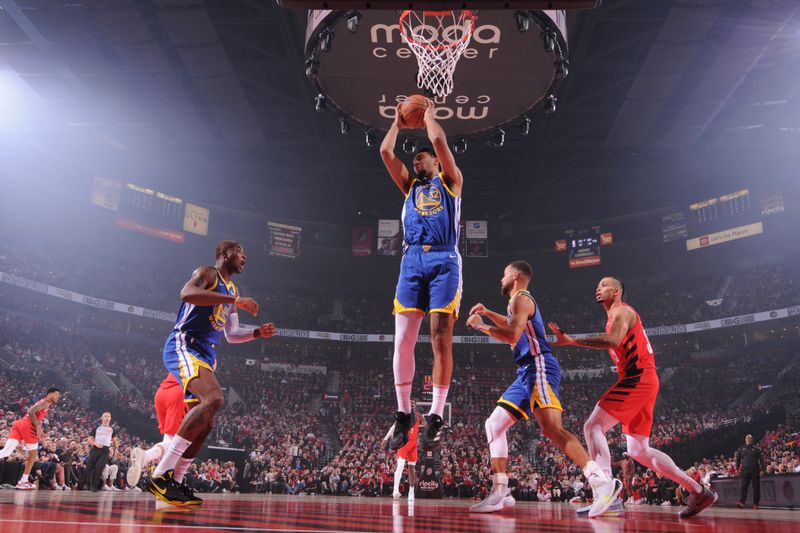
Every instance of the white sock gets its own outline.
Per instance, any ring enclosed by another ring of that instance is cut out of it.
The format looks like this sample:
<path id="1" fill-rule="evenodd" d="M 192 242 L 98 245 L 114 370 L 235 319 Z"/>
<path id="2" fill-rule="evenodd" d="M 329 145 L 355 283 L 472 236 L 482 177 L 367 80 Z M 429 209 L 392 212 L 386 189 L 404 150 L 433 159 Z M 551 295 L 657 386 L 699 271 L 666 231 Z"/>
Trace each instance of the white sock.
<path id="1" fill-rule="evenodd" d="M 493 492 L 499 492 L 505 489 L 508 485 L 508 478 L 506 473 L 495 473 L 493 476 Z"/>
<path id="2" fill-rule="evenodd" d="M 5 445 L 0 452 L 0 459 L 8 457 L 12 454 L 19 444 L 19 441 L 15 439 L 7 439 Z"/>
<path id="3" fill-rule="evenodd" d="M 433 384 L 432 402 L 429 413 L 430 414 L 436 414 L 442 417 L 449 389 L 449 385 L 441 385 Z"/>
<path id="4" fill-rule="evenodd" d="M 393 494 L 399 492 L 399 486 L 401 481 L 403 470 L 405 466 L 405 460 L 398 457 L 397 460 L 397 465 L 394 476 L 394 487 Z"/>
<path id="5" fill-rule="evenodd" d="M 610 478 L 602 468 L 594 461 L 590 460 L 583 469 L 583 473 L 587 480 L 590 484 L 594 475 L 598 480 L 602 480 L 604 481 Z"/>
<path id="6" fill-rule="evenodd" d="M 411 399 L 412 383 L 407 383 L 405 384 L 395 384 L 396 396 L 397 400 L 398 410 L 407 414 L 411 412 Z"/>
<path id="7" fill-rule="evenodd" d="M 173 439 L 161 460 L 153 473 L 153 477 L 160 477 L 167 471 L 175 468 L 175 466 L 185 451 L 191 444 L 191 442 L 177 435 Z"/>
<path id="8" fill-rule="evenodd" d="M 148 464 L 161 458 L 163 454 L 163 445 L 157 444 L 152 447 L 144 452 L 144 465 Z"/>
<path id="9" fill-rule="evenodd" d="M 422 316 L 417 313 L 395 313 L 395 336 L 393 360 L 393 373 L 397 398 L 398 410 L 409 414 L 411 410 L 410 402 L 411 392 L 415 371 L 414 349 L 422 320 Z"/>
<path id="10" fill-rule="evenodd" d="M 20 483 L 24 483 L 29 481 L 29 474 L 22 474 L 22 475 L 19 481 Z"/>
<path id="11" fill-rule="evenodd" d="M 181 457 L 175 466 L 174 471 L 174 475 L 173 477 L 176 482 L 182 483 L 186 472 L 187 472 L 193 462 L 194 458 L 185 458 Z"/>

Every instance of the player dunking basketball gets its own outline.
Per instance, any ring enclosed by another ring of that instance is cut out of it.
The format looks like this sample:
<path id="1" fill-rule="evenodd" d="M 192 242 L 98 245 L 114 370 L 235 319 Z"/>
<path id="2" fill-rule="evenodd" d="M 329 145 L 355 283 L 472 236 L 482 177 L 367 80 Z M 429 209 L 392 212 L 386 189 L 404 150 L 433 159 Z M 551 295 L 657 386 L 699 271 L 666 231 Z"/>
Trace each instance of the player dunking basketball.
<path id="1" fill-rule="evenodd" d="M 15 487 L 20 490 L 32 490 L 36 488 L 29 480 L 29 476 L 37 457 L 39 442 L 45 435 L 41 425 L 48 412 L 49 408 L 57 403 L 60 397 L 60 390 L 56 388 L 49 388 L 45 397 L 36 402 L 27 412 L 25 416 L 13 423 L 10 434 L 4 446 L 0 451 L 0 460 L 9 457 L 20 444 L 24 443 L 24 447 L 28 452 L 22 476 Z"/>
<path id="2" fill-rule="evenodd" d="M 396 139 L 401 126 L 399 105 L 395 120 L 384 138 L 380 151 L 382 159 L 392 179 L 405 197 L 402 215 L 404 234 L 403 253 L 394 303 L 395 325 L 393 368 L 398 410 L 395 416 L 396 424 L 389 446 L 394 451 L 405 445 L 414 419 L 411 413 L 410 397 L 415 370 L 414 349 L 424 313 L 430 313 L 431 342 L 434 354 L 433 375 L 433 398 L 425 429 L 420 435 L 420 444 L 426 449 L 435 443 L 444 424 L 442 417 L 451 380 L 453 364 L 452 343 L 454 321 L 458 315 L 461 296 L 461 261 L 458 245 L 463 177 L 448 146 L 445 133 L 434 117 L 434 104 L 428 99 L 423 121 L 433 148 L 422 148 L 413 159 L 414 177 L 395 153 Z"/>
<path id="3" fill-rule="evenodd" d="M 611 470 L 610 452 L 605 434 L 620 422 L 626 438 L 628 454 L 636 461 L 659 474 L 674 481 L 690 493 L 686 507 L 678 515 L 683 518 L 694 516 L 717 501 L 718 496 L 713 490 L 703 487 L 680 469 L 668 455 L 649 446 L 655 404 L 659 389 L 659 381 L 656 370 L 653 350 L 645 331 L 640 317 L 632 307 L 623 302 L 624 285 L 618 278 L 604 277 L 598 284 L 595 293 L 596 300 L 604 306 L 608 316 L 605 335 L 580 339 L 576 339 L 563 332 L 555 323 L 548 324 L 557 339 L 554 345 L 563 346 L 571 345 L 597 349 L 607 349 L 617 368 L 618 380 L 600 399 L 584 426 L 585 437 L 590 455 L 609 474 Z"/>
<path id="4" fill-rule="evenodd" d="M 561 369 L 547 342 L 541 311 L 528 289 L 532 276 L 531 266 L 526 261 L 515 261 L 507 265 L 500 281 L 502 294 L 510 298 L 506 315 L 491 311 L 479 302 L 471 310 L 466 324 L 493 338 L 509 344 L 517 367 L 517 378 L 501 396 L 492 414 L 484 423 L 490 452 L 493 475 L 493 490 L 483 501 L 469 508 L 471 512 L 489 513 L 511 508 L 516 504 L 508 485 L 506 470 L 508 449 L 506 433 L 511 426 L 521 419 L 528 420 L 530 416 L 535 417 L 544 435 L 562 449 L 583 471 L 593 490 L 594 501 L 590 517 L 600 516 L 608 511 L 608 501 L 612 501 L 621 488 L 621 484 L 592 461 L 576 436 L 565 429 L 562 422 L 562 406 L 558 396 Z M 487 325 L 482 321 L 484 315 L 495 325 Z"/>
<path id="5" fill-rule="evenodd" d="M 174 471 L 191 464 L 212 427 L 214 417 L 224 404 L 224 397 L 213 370 L 216 363 L 216 348 L 223 334 L 230 343 L 248 342 L 258 338 L 269 338 L 276 334 L 275 324 L 267 323 L 253 330 L 239 327 L 237 308 L 254 315 L 258 313 L 258 303 L 252 298 L 241 297 L 230 277 L 243 272 L 247 259 L 242 245 L 235 241 L 226 240 L 218 243 L 215 254 L 216 262 L 215 267 L 205 266 L 197 268 L 181 291 L 182 302 L 175 325 L 165 344 L 163 355 L 165 366 L 181 385 L 186 403 L 197 403 L 184 418 L 147 485 L 148 490 L 164 502 L 176 505 L 196 504 L 201 500 L 188 494 L 174 479 Z"/>
<path id="6" fill-rule="evenodd" d="M 409 484 L 408 501 L 411 502 L 415 500 L 414 489 L 416 482 L 416 465 L 418 458 L 418 443 L 417 439 L 420 426 L 423 421 L 422 418 L 416 409 L 416 403 L 412 400 L 411 405 L 412 411 L 415 421 L 408 434 L 408 442 L 402 447 L 398 449 L 396 454 L 397 464 L 396 469 L 394 474 L 393 499 L 399 499 L 401 495 L 399 488 L 403 472 L 406 466 L 408 466 L 408 473 Z M 393 435 L 396 424 L 391 426 L 388 432 L 381 443 L 381 448 L 385 445 Z"/>

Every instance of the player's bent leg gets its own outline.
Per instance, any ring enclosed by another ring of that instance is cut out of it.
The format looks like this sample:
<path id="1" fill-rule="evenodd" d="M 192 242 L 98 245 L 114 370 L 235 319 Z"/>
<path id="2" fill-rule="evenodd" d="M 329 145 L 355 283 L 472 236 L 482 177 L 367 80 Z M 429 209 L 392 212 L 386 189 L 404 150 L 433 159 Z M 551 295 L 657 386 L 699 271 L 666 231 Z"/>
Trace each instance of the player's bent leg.
<path id="1" fill-rule="evenodd" d="M 470 507 L 470 512 L 483 513 L 495 512 L 514 507 L 515 501 L 510 492 L 506 470 L 506 466 L 508 454 L 507 431 L 518 419 L 503 408 L 498 405 L 485 423 L 485 429 L 490 452 L 493 474 L 493 485 L 492 492 L 481 502 Z"/>
<path id="2" fill-rule="evenodd" d="M 620 422 L 598 404 L 584 425 L 584 433 L 590 458 L 603 474 L 599 474 L 595 471 L 590 472 L 594 478 L 595 484 L 592 484 L 593 494 L 593 502 L 588 511 L 589 517 L 596 517 L 611 512 L 615 514 L 622 511 L 622 503 L 617 501 L 618 496 L 622 489 L 622 483 L 611 476 L 611 460 L 606 433 Z M 581 508 L 578 513 L 586 512 L 586 508 Z"/>
<path id="3" fill-rule="evenodd" d="M 29 481 L 29 476 L 37 457 L 38 443 L 26 443 L 25 448 L 28 452 L 23 472 L 23 474 L 17 484 L 15 489 L 22 490 L 33 490 L 37 487 Z"/>
<path id="4" fill-rule="evenodd" d="M 542 430 L 543 435 L 552 441 L 570 457 L 582 470 L 593 491 L 594 503 L 598 503 L 595 513 L 606 514 L 614 506 L 621 506 L 621 502 L 617 501 L 621 486 L 612 479 L 596 462 L 592 461 L 576 435 L 563 428 L 562 410 L 554 408 L 540 408 L 536 407 L 533 413 Z M 590 514 L 594 504 L 577 509 L 578 514 Z"/>
<path id="5" fill-rule="evenodd" d="M 717 501 L 718 495 L 712 490 L 704 487 L 697 482 L 680 469 L 668 455 L 656 449 L 649 446 L 649 437 L 638 435 L 626 435 L 628 452 L 634 460 L 651 469 L 660 475 L 672 480 L 689 492 L 687 507 L 680 512 L 679 517 L 688 518 L 697 514 Z"/>
<path id="6" fill-rule="evenodd" d="M 8 457 L 15 451 L 18 446 L 20 441 L 12 438 L 8 438 L 4 446 L 0 451 L 0 460 Z"/>
<path id="7" fill-rule="evenodd" d="M 173 505 L 184 505 L 188 503 L 188 499 L 181 489 L 179 484 L 173 479 L 174 468 L 183 455 L 193 444 L 199 449 L 217 412 L 224 406 L 224 397 L 218 382 L 212 371 L 202 365 L 198 370 L 196 375 L 186 386 L 189 393 L 199 400 L 197 405 L 189 411 L 182 421 L 179 429 L 158 465 L 148 485 L 148 490 L 162 500 Z"/>
<path id="8" fill-rule="evenodd" d="M 596 405 L 593 411 L 587 420 L 584 425 L 584 434 L 590 458 L 594 461 L 610 476 L 611 474 L 611 460 L 606 433 L 612 428 L 620 422 L 598 405 Z"/>

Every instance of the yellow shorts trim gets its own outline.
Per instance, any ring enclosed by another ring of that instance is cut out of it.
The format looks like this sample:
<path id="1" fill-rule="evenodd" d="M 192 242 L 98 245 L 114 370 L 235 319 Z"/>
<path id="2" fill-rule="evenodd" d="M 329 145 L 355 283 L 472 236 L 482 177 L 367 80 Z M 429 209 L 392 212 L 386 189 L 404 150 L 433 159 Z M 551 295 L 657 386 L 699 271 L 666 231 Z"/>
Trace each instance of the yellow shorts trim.
<path id="1" fill-rule="evenodd" d="M 183 361 L 179 357 L 179 370 L 182 381 L 183 390 L 185 396 L 188 392 L 188 386 L 191 381 L 199 376 L 199 372 L 200 368 L 205 368 L 212 372 L 214 372 L 210 365 L 194 356 L 193 354 L 187 352 L 185 355 L 188 359 L 190 363 L 190 368 L 185 368 Z M 199 401 L 199 399 L 186 399 L 183 401 L 188 402 Z"/>
<path id="2" fill-rule="evenodd" d="M 526 420 L 530 420 L 528 416 L 523 409 L 511 402 L 502 398 L 501 398 L 496 402 L 501 403 L 507 405 L 511 407 L 520 414 L 520 416 Z"/>
<path id="3" fill-rule="evenodd" d="M 417 308 L 410 307 L 406 307 L 401 304 L 395 296 L 393 307 L 393 314 L 399 313 L 412 312 L 416 312 L 424 315 L 425 314 L 424 310 Z"/>
<path id="4" fill-rule="evenodd" d="M 461 293 L 461 289 L 458 289 L 456 294 L 453 300 L 444 308 L 439 308 L 431 309 L 428 313 L 433 313 L 435 312 L 440 313 L 453 314 L 455 319 L 458 319 L 458 310 L 460 306 Z"/>
<path id="5" fill-rule="evenodd" d="M 532 409 L 539 408 L 551 408 L 563 411 L 563 407 L 558 398 L 552 389 L 549 383 L 547 384 L 548 394 L 550 398 L 550 402 L 546 403 L 539 393 L 538 383 L 536 383 L 530 402 Z"/>

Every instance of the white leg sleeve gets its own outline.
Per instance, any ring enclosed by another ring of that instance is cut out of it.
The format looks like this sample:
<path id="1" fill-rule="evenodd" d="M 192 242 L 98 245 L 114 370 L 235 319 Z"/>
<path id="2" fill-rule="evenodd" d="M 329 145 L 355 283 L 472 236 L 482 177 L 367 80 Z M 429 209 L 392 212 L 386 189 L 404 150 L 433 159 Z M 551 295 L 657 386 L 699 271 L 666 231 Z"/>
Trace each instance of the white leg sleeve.
<path id="1" fill-rule="evenodd" d="M 590 458 L 608 475 L 611 476 L 611 460 L 606 433 L 612 428 L 620 422 L 618 421 L 598 405 L 596 405 L 593 411 L 584 425 L 584 433 Z"/>
<path id="2" fill-rule="evenodd" d="M 699 493 L 702 489 L 700 485 L 675 464 L 673 460 L 666 454 L 649 446 L 649 437 L 626 435 L 626 439 L 628 452 L 633 459 L 643 465 L 651 469 L 660 475 L 668 478 L 677 483 L 684 488 L 691 492 Z"/>
<path id="3" fill-rule="evenodd" d="M 5 445 L 0 452 L 0 459 L 8 457 L 12 454 L 19 445 L 19 441 L 15 439 L 7 439 Z"/>
<path id="4" fill-rule="evenodd" d="M 415 372 L 415 363 L 414 350 L 422 320 L 422 314 L 410 313 L 395 313 L 395 345 L 393 359 L 393 369 L 398 408 L 398 410 L 407 413 L 411 412 L 411 390 Z"/>
<path id="5" fill-rule="evenodd" d="M 394 475 L 394 488 L 393 493 L 399 492 L 399 487 L 401 480 L 403 471 L 405 467 L 405 463 L 406 463 L 405 459 L 398 457 L 397 460 L 397 466 Z"/>
<path id="6" fill-rule="evenodd" d="M 490 451 L 491 458 L 508 458 L 508 448 L 506 432 L 517 421 L 514 417 L 504 409 L 497 406 L 485 423 L 485 428 Z"/>

